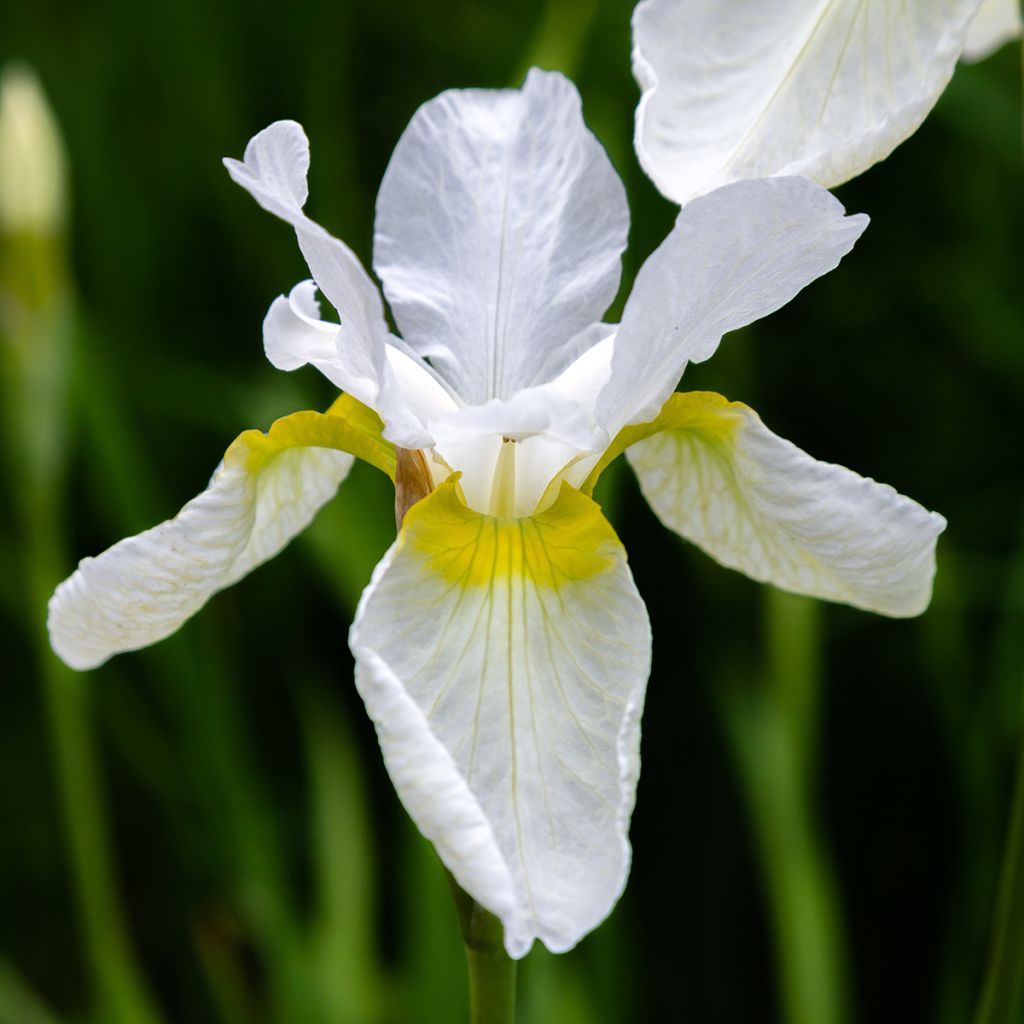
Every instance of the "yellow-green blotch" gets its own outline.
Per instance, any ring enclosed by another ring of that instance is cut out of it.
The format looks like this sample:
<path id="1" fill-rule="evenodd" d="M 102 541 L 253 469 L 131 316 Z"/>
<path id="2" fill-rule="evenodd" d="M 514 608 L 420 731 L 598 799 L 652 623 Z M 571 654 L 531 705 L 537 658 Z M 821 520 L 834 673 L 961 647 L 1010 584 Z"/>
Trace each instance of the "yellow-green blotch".
<path id="1" fill-rule="evenodd" d="M 511 518 L 489 516 L 470 509 L 458 495 L 457 477 L 452 477 L 408 511 L 399 541 L 421 555 L 424 575 L 437 576 L 462 587 L 488 587 L 501 578 L 520 577 L 528 584 L 554 589 L 606 573 L 624 556 L 620 542 L 596 503 L 565 483 L 555 503 L 542 512 L 527 517 Z"/>
<path id="2" fill-rule="evenodd" d="M 646 423 L 629 425 L 620 431 L 580 488 L 587 495 L 591 494 L 598 479 L 606 467 L 629 447 L 657 433 L 677 431 L 691 433 L 695 439 L 710 445 L 733 445 L 737 431 L 742 427 L 747 407 L 741 403 L 732 402 L 715 392 L 676 392 L 671 395 L 655 419 Z"/>
<path id="3" fill-rule="evenodd" d="M 266 434 L 258 430 L 244 431 L 230 446 L 225 456 L 225 463 L 243 459 L 247 472 L 255 474 L 264 470 L 271 460 L 284 451 L 298 447 L 319 447 L 345 451 L 376 467 L 394 479 L 396 458 L 394 446 L 381 437 L 383 426 L 377 414 L 349 395 L 343 393 L 326 412 L 302 411 L 277 419 Z"/>

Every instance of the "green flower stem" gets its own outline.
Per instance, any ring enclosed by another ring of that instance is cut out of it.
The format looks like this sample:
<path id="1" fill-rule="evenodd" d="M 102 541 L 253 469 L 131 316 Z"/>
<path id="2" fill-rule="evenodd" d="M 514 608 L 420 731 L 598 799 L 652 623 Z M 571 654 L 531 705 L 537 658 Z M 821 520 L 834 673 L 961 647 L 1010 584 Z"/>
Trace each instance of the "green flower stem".
<path id="1" fill-rule="evenodd" d="M 469 983 L 470 1024 L 513 1024 L 515 1015 L 516 962 L 507 955 L 504 947 L 502 926 L 499 920 L 483 908 L 459 887 L 452 877 L 448 875 L 466 951 Z"/>
<path id="2" fill-rule="evenodd" d="M 50 650 L 45 625 L 47 600 L 67 563 L 56 508 L 57 481 L 43 479 L 35 486 L 23 486 L 20 493 L 28 599 L 26 603 L 40 671 L 55 775 L 68 843 L 68 859 L 83 941 L 87 951 L 101 1019 L 116 1024 L 155 1024 L 158 1019 L 131 947 L 118 896 L 95 741 L 91 693 L 94 681 L 65 667 Z M 12 427 L 15 438 L 32 431 L 32 423 L 15 417 Z"/>
<path id="3" fill-rule="evenodd" d="M 809 782 L 813 775 L 819 682 L 818 657 L 820 634 L 817 603 L 765 588 L 766 670 L 757 688 L 734 687 L 726 698 L 724 709 L 739 776 L 748 803 L 772 917 L 782 1004 L 782 1019 L 789 1024 L 842 1024 L 846 1017 L 845 955 L 838 901 L 828 859 L 818 837 Z"/>
<path id="4" fill-rule="evenodd" d="M 34 77 L 25 69 L 6 70 L 0 78 L 1 111 L 18 103 L 21 114 L 0 125 L 0 156 L 5 172 L 0 184 L 12 192 L 0 195 L 0 418 L 5 492 L 12 497 L 17 552 L 23 567 L 24 609 L 41 679 L 55 782 L 66 835 L 71 884 L 96 1001 L 96 1018 L 107 1024 L 155 1024 L 158 1018 L 134 956 L 118 897 L 94 731 L 92 681 L 67 669 L 50 650 L 45 624 L 47 600 L 70 563 L 64 552 L 62 508 L 68 432 L 69 384 L 75 326 L 73 289 L 68 277 L 64 247 L 63 218 L 67 203 L 58 132 Z"/>
<path id="5" fill-rule="evenodd" d="M 1024 985 L 1024 744 L 1022 744 L 1014 797 L 994 917 L 991 952 L 983 989 L 973 1024 L 1007 1024 L 1020 1019 L 1021 998 Z"/>
<path id="6" fill-rule="evenodd" d="M 144 986 L 129 942 L 114 883 L 106 817 L 101 799 L 89 697 L 85 690 L 91 681 L 62 667 L 51 654 L 44 672 L 47 711 L 68 843 L 68 853 L 81 926 L 102 1019 L 120 1024 L 154 1024 L 158 1019 Z"/>

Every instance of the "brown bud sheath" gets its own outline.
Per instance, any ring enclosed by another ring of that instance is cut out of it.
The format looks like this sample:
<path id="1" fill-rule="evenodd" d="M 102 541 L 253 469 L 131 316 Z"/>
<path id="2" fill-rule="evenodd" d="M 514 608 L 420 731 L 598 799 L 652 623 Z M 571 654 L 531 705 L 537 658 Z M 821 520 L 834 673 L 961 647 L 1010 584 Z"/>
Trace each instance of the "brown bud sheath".
<path id="1" fill-rule="evenodd" d="M 422 450 L 412 450 L 399 447 L 396 451 L 395 508 L 396 530 L 400 530 L 406 513 L 410 507 L 430 493 L 433 489 L 432 478 L 427 461 Z"/>

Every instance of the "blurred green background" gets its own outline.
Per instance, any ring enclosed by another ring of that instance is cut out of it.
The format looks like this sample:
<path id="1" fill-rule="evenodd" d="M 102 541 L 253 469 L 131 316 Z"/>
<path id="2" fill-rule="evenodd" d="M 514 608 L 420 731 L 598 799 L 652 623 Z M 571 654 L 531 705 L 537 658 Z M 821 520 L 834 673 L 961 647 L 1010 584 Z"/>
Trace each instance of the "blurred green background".
<path id="1" fill-rule="evenodd" d="M 0 512 L 0 823 L 0 1024 L 458 1021 L 465 1013 L 465 972 L 454 912 L 438 862 L 398 806 L 352 681 L 346 633 L 359 593 L 393 534 L 390 484 L 359 466 L 311 530 L 276 560 L 219 597 L 173 639 L 81 677 L 65 671 L 44 647 L 45 597 L 79 558 L 169 516 L 201 488 L 236 433 L 299 408 L 325 408 L 334 395 L 314 371 L 278 373 L 262 357 L 260 322 L 271 300 L 307 275 L 291 233 L 230 182 L 219 162 L 275 118 L 296 117 L 312 139 L 311 213 L 370 261 L 374 196 L 392 147 L 417 106 L 446 87 L 516 85 L 531 62 L 568 71 L 580 85 L 585 115 L 626 181 L 634 216 L 622 294 L 675 215 L 639 171 L 630 143 L 637 90 L 629 73 L 629 3 L 613 0 L 305 4 L 10 0 L 0 10 L 0 68 L 19 58 L 36 69 L 64 134 L 71 192 L 67 236 L 40 240 L 15 233 L 0 243 L 0 339 L 4 436 Z M 888 160 L 837 192 L 850 211 L 868 211 L 874 224 L 842 266 L 769 320 L 728 338 L 712 362 L 689 370 L 684 387 L 713 389 L 753 405 L 772 428 L 815 455 L 887 482 L 947 516 L 934 604 L 922 619 L 899 622 L 779 595 L 721 568 L 659 527 L 623 465 L 598 493 L 624 541 L 655 632 L 629 888 L 609 921 L 565 957 L 534 950 L 520 969 L 522 1021 L 953 1022 L 970 1020 L 985 974 L 1021 734 L 1024 672 L 1024 290 L 1020 48 L 1009 47 L 979 66 L 962 67 L 926 125 Z"/>

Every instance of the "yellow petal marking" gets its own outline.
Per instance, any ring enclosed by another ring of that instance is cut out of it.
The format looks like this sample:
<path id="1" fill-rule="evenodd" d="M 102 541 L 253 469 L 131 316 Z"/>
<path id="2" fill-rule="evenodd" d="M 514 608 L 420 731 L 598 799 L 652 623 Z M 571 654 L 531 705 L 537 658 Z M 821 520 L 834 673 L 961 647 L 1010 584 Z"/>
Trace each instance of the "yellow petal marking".
<path id="1" fill-rule="evenodd" d="M 78 570 L 58 588 L 50 604 L 49 628 L 54 649 L 72 668 L 94 668 L 113 654 L 151 644 L 173 632 L 219 590 L 237 580 L 281 550 L 333 496 L 356 455 L 393 476 L 395 464 L 394 447 L 382 439 L 380 420 L 370 409 L 344 394 L 323 414 L 306 410 L 277 420 L 266 434 L 254 429 L 237 436 L 206 489 L 172 518 L 134 537 L 127 538 L 95 558 L 83 559 Z"/>
<path id="2" fill-rule="evenodd" d="M 423 575 L 439 576 L 451 583 L 466 587 L 490 587 L 494 581 L 512 575 L 528 577 L 533 584 L 555 591 L 567 583 L 594 578 L 614 567 L 623 547 L 596 502 L 565 483 L 556 501 L 547 509 L 530 517 L 508 518 L 486 515 L 470 509 L 459 496 L 455 475 L 408 511 L 398 544 L 409 545 L 421 555 Z"/>
<path id="3" fill-rule="evenodd" d="M 274 422 L 267 433 L 254 429 L 243 432 L 232 442 L 225 455 L 225 465 L 241 462 L 249 473 L 256 475 L 265 468 L 269 461 L 285 450 L 298 447 L 318 447 L 345 451 L 378 468 L 394 480 L 396 461 L 395 446 L 382 438 L 383 423 L 374 411 L 347 394 L 342 394 L 325 413 L 302 411 L 281 418 Z"/>
<path id="4" fill-rule="evenodd" d="M 590 496 L 598 479 L 605 468 L 629 447 L 659 432 L 669 430 L 690 430 L 697 439 L 708 445 L 729 447 L 733 444 L 737 432 L 744 422 L 744 413 L 750 410 L 742 403 L 732 402 L 715 392 L 676 392 L 670 396 L 655 419 L 646 423 L 628 425 L 619 432 L 579 489 L 585 494 Z"/>

